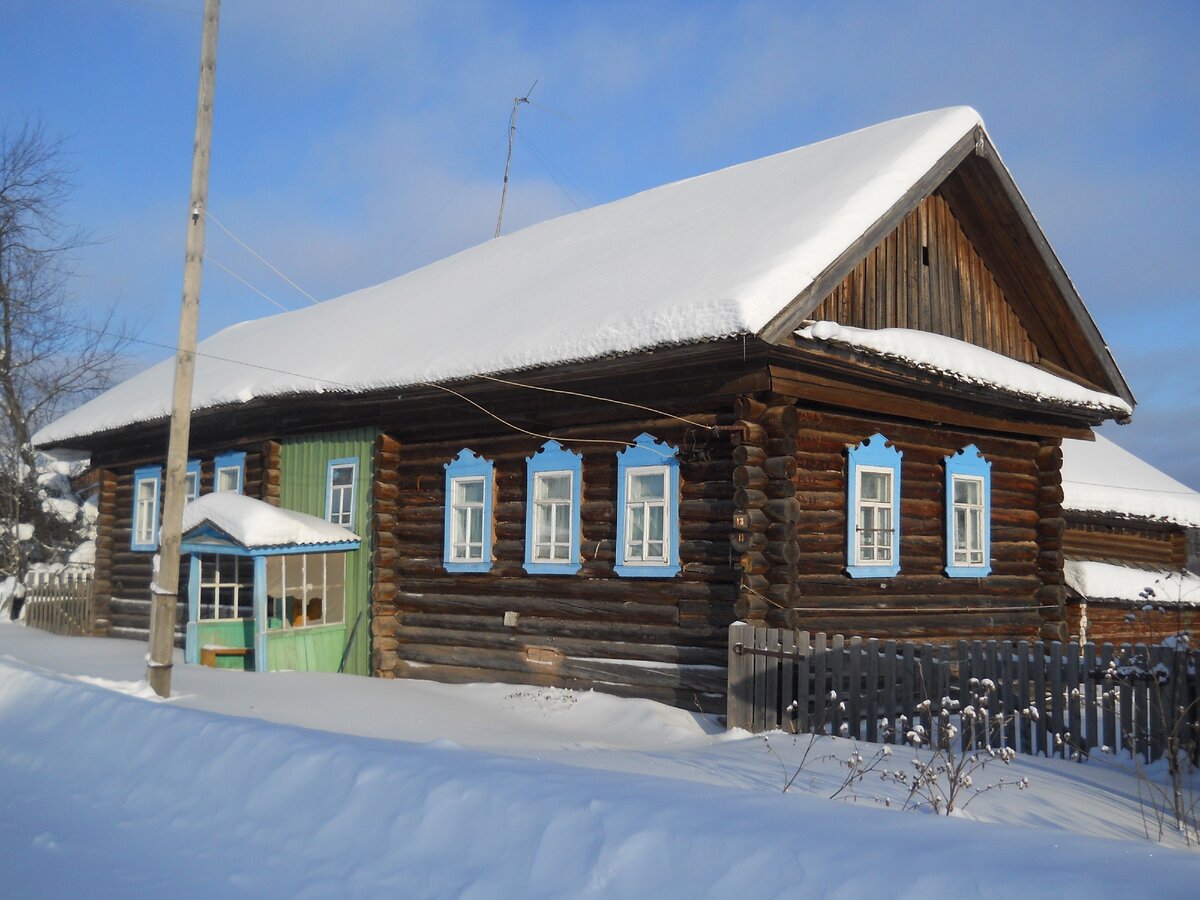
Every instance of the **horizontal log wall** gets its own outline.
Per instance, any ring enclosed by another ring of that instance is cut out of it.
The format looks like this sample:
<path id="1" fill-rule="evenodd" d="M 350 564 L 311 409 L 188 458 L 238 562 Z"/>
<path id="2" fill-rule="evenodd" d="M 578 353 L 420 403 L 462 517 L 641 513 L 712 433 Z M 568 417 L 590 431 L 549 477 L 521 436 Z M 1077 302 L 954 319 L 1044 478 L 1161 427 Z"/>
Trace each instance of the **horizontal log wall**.
<path id="1" fill-rule="evenodd" d="M 1145 604 L 1088 600 L 1084 602 L 1075 599 L 1069 605 L 1069 624 L 1072 640 L 1086 633 L 1086 640 L 1098 643 L 1110 642 L 1114 644 L 1131 643 L 1157 644 L 1165 638 L 1183 633 L 1189 635 L 1193 647 L 1200 630 L 1200 605 L 1160 605 L 1145 609 Z"/>
<path id="2" fill-rule="evenodd" d="M 141 640 L 148 638 L 151 599 L 150 586 L 154 553 L 130 550 L 133 519 L 134 471 L 138 466 L 150 464 L 143 460 L 136 464 L 108 465 L 109 476 L 102 484 L 97 545 L 97 607 L 106 611 L 109 636 Z M 277 466 L 273 475 L 264 466 L 264 449 L 276 445 L 256 443 L 250 446 L 213 448 L 192 451 L 189 458 L 201 460 L 201 494 L 211 493 L 213 484 L 213 459 L 216 454 L 232 450 L 246 450 L 243 488 L 245 495 L 270 500 L 272 482 L 277 503 L 278 489 Z M 185 558 L 181 566 L 176 621 L 176 643 L 181 645 L 187 618 L 187 588 L 188 566 Z M 160 489 L 160 515 L 163 496 Z"/>
<path id="3" fill-rule="evenodd" d="M 817 308 L 811 318 L 869 329 L 896 327 L 924 330 L 963 340 L 1025 362 L 1038 362 L 1039 352 L 993 276 L 967 238 L 946 201 L 937 193 L 927 198 L 853 270 Z"/>
<path id="4" fill-rule="evenodd" d="M 680 575 L 672 578 L 620 578 L 614 571 L 617 512 L 617 444 L 572 443 L 569 429 L 556 432 L 567 449 L 582 451 L 582 568 L 576 575 L 530 576 L 524 570 L 527 459 L 543 442 L 520 434 L 407 444 L 385 434 L 379 438 L 375 454 L 373 668 L 378 676 L 431 678 L 443 681 L 493 681 L 563 686 L 649 697 L 691 709 L 723 710 L 726 627 L 733 620 L 737 577 L 729 544 L 734 466 L 730 441 L 670 419 L 593 424 L 574 432 L 592 439 L 631 441 L 643 430 L 680 448 Z M 493 569 L 487 573 L 447 573 L 443 567 L 445 465 L 465 445 L 495 463 Z M 688 417 L 706 424 L 717 421 L 713 415 L 695 414 Z M 505 626 L 506 612 L 519 615 L 515 625 Z"/>
<path id="5" fill-rule="evenodd" d="M 798 596 L 783 608 L 773 607 L 767 617 L 768 624 L 883 638 L 933 640 L 1034 637 L 1041 631 L 1038 592 L 1044 585 L 1037 562 L 1044 528 L 1039 511 L 1038 442 L 847 414 L 801 405 L 799 431 L 795 438 L 798 559 L 795 567 Z M 851 578 L 844 573 L 847 562 L 847 450 L 879 430 L 902 451 L 900 573 L 892 578 Z M 945 458 L 973 442 L 992 464 L 991 575 L 980 579 L 949 578 L 945 574 Z"/>
<path id="6" fill-rule="evenodd" d="M 1186 563 L 1186 549 L 1184 536 L 1181 530 L 1173 532 L 1159 528 L 1151 530 L 1130 524 L 1106 524 L 1068 520 L 1067 528 L 1064 537 L 1064 551 L 1068 557 L 1075 559 L 1111 562 L 1125 564 L 1145 564 L 1169 568 L 1182 568 Z"/>

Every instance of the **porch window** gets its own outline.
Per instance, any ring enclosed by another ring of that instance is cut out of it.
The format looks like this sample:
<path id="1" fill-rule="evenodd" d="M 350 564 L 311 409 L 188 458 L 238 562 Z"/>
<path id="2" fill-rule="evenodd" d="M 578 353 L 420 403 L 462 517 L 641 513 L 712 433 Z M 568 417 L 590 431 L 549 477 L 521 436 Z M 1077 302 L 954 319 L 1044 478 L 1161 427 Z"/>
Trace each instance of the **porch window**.
<path id="1" fill-rule="evenodd" d="M 946 574 L 952 577 L 981 577 L 990 573 L 990 463 L 973 444 L 946 459 Z"/>
<path id="2" fill-rule="evenodd" d="M 566 450 L 556 441 L 550 440 L 527 460 L 527 497 L 525 570 L 530 573 L 553 574 L 573 574 L 579 570 L 580 519 L 582 468 L 580 454 Z"/>
<path id="3" fill-rule="evenodd" d="M 198 555 L 199 595 L 199 620 L 253 619 L 253 565 L 251 560 L 234 555 L 203 555 Z"/>
<path id="4" fill-rule="evenodd" d="M 641 434 L 632 446 L 618 453 L 618 544 L 615 571 L 624 577 L 656 577 L 671 576 L 678 573 L 678 518 L 679 472 L 676 448 L 657 440 L 648 434 Z"/>
<path id="5" fill-rule="evenodd" d="M 357 476 L 357 460 L 352 458 L 331 460 L 328 465 L 326 501 L 326 518 L 330 523 L 348 528 L 353 528 L 355 508 L 355 495 Z"/>
<path id="6" fill-rule="evenodd" d="M 135 551 L 155 551 L 158 546 L 158 538 L 161 478 L 161 467 L 143 467 L 134 471 L 134 504 L 132 522 L 131 549 Z"/>
<path id="7" fill-rule="evenodd" d="M 464 448 L 444 467 L 446 471 L 443 563 L 448 572 L 487 572 L 492 567 L 492 510 L 494 491 L 494 463 Z"/>
<path id="8" fill-rule="evenodd" d="M 848 464 L 847 543 L 847 573 L 852 577 L 887 577 L 899 573 L 900 503 L 900 481 L 902 453 L 889 443 L 883 435 L 875 434 L 850 450 Z"/>
<path id="9" fill-rule="evenodd" d="M 267 612 L 270 628 L 294 628 L 343 623 L 345 607 L 345 553 L 313 553 L 273 556 L 266 559 L 267 581 Z"/>
<path id="10" fill-rule="evenodd" d="M 217 456 L 214 461 L 215 477 L 214 475 L 215 492 L 223 492 L 230 491 L 238 493 L 244 493 L 244 478 L 245 452 L 232 452 Z"/>

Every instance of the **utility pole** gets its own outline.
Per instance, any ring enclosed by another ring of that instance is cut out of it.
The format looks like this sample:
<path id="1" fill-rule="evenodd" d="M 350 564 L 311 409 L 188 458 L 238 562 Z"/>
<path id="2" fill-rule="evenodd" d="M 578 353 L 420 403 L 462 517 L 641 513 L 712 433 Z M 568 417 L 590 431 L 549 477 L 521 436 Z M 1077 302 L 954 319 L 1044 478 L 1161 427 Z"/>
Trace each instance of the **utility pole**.
<path id="1" fill-rule="evenodd" d="M 494 237 L 499 237 L 501 232 L 503 216 L 508 184 L 519 105 L 523 103 L 529 104 L 529 96 L 537 83 L 537 79 L 523 97 L 514 98 L 509 127 L 508 140 L 508 147 L 499 212 L 495 230 Z"/>
<path id="2" fill-rule="evenodd" d="M 183 287 L 166 476 L 159 566 L 153 582 L 147 678 L 150 687 L 161 697 L 170 697 L 180 560 L 180 552 L 195 354 L 205 237 L 205 214 L 210 156 L 217 39 L 220 0 L 205 0 L 199 87 Z"/>

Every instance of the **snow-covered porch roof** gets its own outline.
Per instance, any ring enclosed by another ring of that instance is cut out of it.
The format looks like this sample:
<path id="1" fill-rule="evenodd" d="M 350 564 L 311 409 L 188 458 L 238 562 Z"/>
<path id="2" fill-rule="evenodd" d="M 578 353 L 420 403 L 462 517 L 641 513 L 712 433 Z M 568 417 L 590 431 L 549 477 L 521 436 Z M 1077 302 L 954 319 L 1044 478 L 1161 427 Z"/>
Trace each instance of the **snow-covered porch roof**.
<path id="1" fill-rule="evenodd" d="M 1175 479 L 1101 435 L 1097 435 L 1095 442 L 1068 439 L 1063 442 L 1063 470 L 1064 508 L 1073 511 L 1125 518 L 1172 523 L 1187 528 L 1200 528 L 1200 493 Z"/>
<path id="2" fill-rule="evenodd" d="M 186 505 L 183 515 L 183 548 L 185 552 L 231 553 L 259 556 L 333 551 L 338 552 L 358 549 L 361 541 L 357 535 L 344 528 L 308 514 L 278 508 L 260 500 L 231 492 L 219 492 L 204 495 Z"/>
<path id="3" fill-rule="evenodd" d="M 1200 577 L 1193 573 L 1157 568 L 1115 564 L 1096 561 L 1067 559 L 1064 564 L 1064 573 L 1067 585 L 1086 599 L 1117 601 L 1157 606 L 1200 605 Z"/>

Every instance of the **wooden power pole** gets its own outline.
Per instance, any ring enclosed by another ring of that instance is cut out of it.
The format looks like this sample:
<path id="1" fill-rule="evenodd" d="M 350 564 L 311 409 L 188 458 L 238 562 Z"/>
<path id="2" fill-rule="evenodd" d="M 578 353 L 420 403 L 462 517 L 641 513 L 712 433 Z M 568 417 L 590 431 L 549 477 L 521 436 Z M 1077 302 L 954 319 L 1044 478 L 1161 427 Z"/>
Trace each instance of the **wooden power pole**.
<path id="1" fill-rule="evenodd" d="M 217 39 L 220 0 L 205 0 L 198 101 L 180 324 L 173 393 L 170 435 L 167 462 L 159 566 L 153 582 L 147 679 L 152 689 L 161 697 L 170 696 L 180 562 L 180 552 L 195 354 L 205 237 L 205 214 L 210 156 Z"/>

